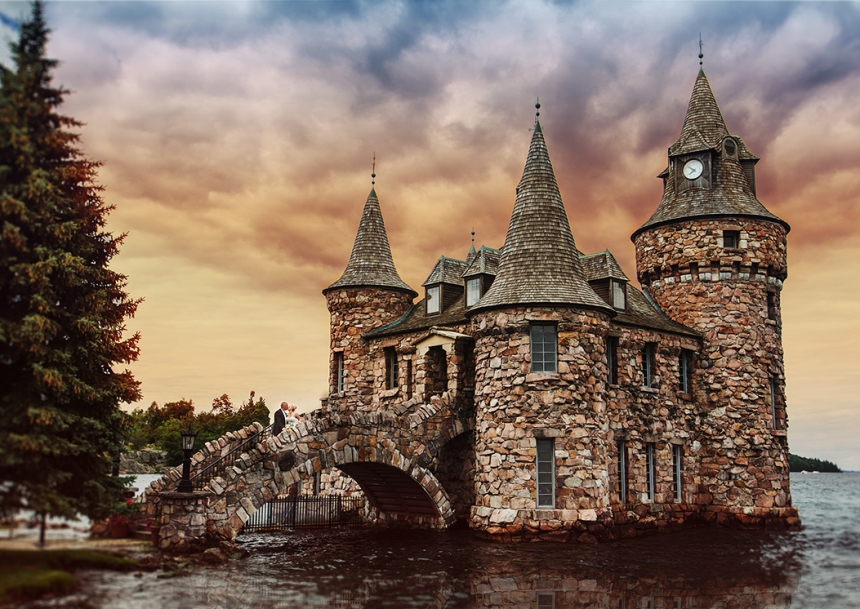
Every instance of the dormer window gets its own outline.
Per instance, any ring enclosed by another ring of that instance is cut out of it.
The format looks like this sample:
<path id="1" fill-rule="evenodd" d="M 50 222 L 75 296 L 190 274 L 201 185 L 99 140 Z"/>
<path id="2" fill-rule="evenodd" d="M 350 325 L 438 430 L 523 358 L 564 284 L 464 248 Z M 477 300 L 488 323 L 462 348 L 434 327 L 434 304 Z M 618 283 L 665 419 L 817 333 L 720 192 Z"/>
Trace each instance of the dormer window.
<path id="1" fill-rule="evenodd" d="M 727 137 L 723 142 L 723 152 L 722 159 L 738 159 L 738 145 L 736 141 L 731 137 Z"/>
<path id="2" fill-rule="evenodd" d="M 429 315 L 439 314 L 441 311 L 441 290 L 439 285 L 426 288 L 426 314 Z"/>
<path id="3" fill-rule="evenodd" d="M 467 278 L 466 285 L 466 307 L 474 306 L 482 296 L 481 291 L 481 277 Z"/>
<path id="4" fill-rule="evenodd" d="M 626 311 L 626 282 L 613 279 L 611 281 L 610 289 L 611 305 L 617 310 L 622 311 Z"/>

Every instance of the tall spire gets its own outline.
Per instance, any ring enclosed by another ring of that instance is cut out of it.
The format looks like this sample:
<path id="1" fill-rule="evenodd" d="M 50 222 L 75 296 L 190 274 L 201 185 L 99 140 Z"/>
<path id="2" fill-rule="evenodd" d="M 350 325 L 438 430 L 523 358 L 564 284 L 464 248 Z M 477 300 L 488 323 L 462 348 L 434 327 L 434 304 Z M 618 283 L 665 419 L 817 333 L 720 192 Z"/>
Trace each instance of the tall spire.
<path id="1" fill-rule="evenodd" d="M 576 305 L 612 311 L 605 301 L 598 297 L 585 280 L 579 259 L 581 254 L 576 247 L 537 116 L 523 175 L 517 189 L 517 195 L 496 277 L 490 289 L 471 310 L 533 304 L 549 304 Z"/>
<path id="2" fill-rule="evenodd" d="M 394 264 L 378 199 L 373 185 L 366 201 L 349 261 L 345 270 L 340 278 L 322 292 L 349 287 L 374 287 L 389 288 L 410 293 L 414 298 L 418 294 L 400 278 Z M 375 179 L 375 153 L 374 156 L 374 170 L 371 177 Z"/>
<path id="3" fill-rule="evenodd" d="M 672 156 L 716 148 L 729 133 L 716 100 L 704 71 L 700 70 L 696 79 L 679 139 L 669 148 L 669 155 Z"/>
<path id="4" fill-rule="evenodd" d="M 754 165 L 759 159 L 750 152 L 740 137 L 730 134 L 704 71 L 700 69 L 695 82 L 679 139 L 668 149 L 669 168 L 662 173 L 665 186 L 661 203 L 647 222 L 634 232 L 633 237 L 649 227 L 691 218 L 707 216 L 735 216 L 758 217 L 778 222 L 788 228 L 788 224 L 770 212 L 757 199 L 753 185 Z M 706 166 L 706 185 L 688 183 L 680 172 L 685 163 L 694 157 Z M 732 153 L 725 152 L 724 145 L 729 139 Z"/>

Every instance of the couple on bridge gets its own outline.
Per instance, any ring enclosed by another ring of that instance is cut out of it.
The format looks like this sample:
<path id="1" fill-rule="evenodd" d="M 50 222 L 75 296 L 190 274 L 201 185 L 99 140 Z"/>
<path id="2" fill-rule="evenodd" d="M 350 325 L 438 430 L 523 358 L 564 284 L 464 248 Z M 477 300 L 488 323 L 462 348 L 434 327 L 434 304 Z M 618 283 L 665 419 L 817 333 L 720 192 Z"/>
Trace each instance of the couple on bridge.
<path id="1" fill-rule="evenodd" d="M 281 403 L 280 407 L 275 413 L 272 431 L 273 435 L 277 435 L 286 427 L 291 427 L 295 425 L 299 422 L 299 418 L 296 412 L 296 407 L 289 404 L 289 403 L 285 401 Z"/>

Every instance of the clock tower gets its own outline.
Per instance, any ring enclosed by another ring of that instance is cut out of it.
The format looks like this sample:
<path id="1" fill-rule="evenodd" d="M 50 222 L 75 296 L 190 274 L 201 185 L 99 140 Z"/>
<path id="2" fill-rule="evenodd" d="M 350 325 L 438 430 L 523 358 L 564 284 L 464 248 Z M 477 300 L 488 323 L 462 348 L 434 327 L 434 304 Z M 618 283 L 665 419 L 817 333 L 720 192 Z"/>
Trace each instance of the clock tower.
<path id="1" fill-rule="evenodd" d="M 703 69 L 697 76 L 679 139 L 668 149 L 668 166 L 659 176 L 663 181 L 663 197 L 654 214 L 631 236 L 636 248 L 637 276 L 643 288 L 670 318 L 701 334 L 704 346 L 694 364 L 693 381 L 694 406 L 702 435 L 697 476 L 701 493 L 713 499 L 712 518 L 741 520 L 752 517 L 783 520 L 797 516 L 790 499 L 784 364 L 781 336 L 780 292 L 787 276 L 786 241 L 789 225 L 766 209 L 756 196 L 755 166 L 758 161 L 740 137 L 729 132 Z"/>

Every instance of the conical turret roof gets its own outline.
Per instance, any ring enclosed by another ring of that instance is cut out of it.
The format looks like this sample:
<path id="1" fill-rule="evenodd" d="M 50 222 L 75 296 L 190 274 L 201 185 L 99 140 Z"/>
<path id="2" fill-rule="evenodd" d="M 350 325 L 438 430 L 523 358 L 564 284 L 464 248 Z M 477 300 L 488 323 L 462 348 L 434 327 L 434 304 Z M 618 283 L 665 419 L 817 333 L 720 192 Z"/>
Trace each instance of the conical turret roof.
<path id="1" fill-rule="evenodd" d="M 612 308 L 593 291 L 586 281 L 580 263 L 581 254 L 576 247 L 554 173 L 540 124 L 536 121 L 524 171 L 518 187 L 516 199 L 494 284 L 470 311 L 507 306 L 542 304 L 578 305 L 613 312 Z"/>
<path id="2" fill-rule="evenodd" d="M 388 288 L 408 292 L 414 297 L 418 294 L 400 278 L 394 264 L 380 207 L 375 188 L 372 188 L 366 201 L 349 261 L 345 270 L 338 280 L 326 288 L 323 292 L 348 287 L 375 287 Z"/>
<path id="3" fill-rule="evenodd" d="M 788 229 L 788 224 L 770 212 L 757 199 L 754 191 L 746 177 L 741 162 L 755 164 L 759 159 L 750 152 L 740 137 L 730 134 L 704 71 L 700 69 L 695 83 L 679 139 L 669 148 L 670 168 L 672 163 L 684 163 L 683 157 L 673 162 L 673 158 L 712 150 L 713 170 L 713 182 L 709 188 L 678 188 L 675 175 L 668 169 L 661 173 L 666 185 L 661 202 L 649 220 L 633 233 L 633 238 L 647 228 L 686 219 L 707 216 L 725 216 L 758 217 L 778 222 Z M 730 136 L 737 144 L 737 158 L 722 158 L 722 149 L 725 138 Z"/>

